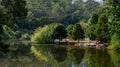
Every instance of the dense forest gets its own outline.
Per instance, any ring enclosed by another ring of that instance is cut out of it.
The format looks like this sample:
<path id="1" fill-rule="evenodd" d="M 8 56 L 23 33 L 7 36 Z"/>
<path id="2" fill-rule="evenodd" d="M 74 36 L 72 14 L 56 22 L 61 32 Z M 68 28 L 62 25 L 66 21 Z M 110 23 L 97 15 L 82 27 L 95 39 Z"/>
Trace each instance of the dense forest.
<path id="1" fill-rule="evenodd" d="M 114 49 L 119 49 L 120 47 L 120 1 L 118 0 L 105 0 L 101 5 L 101 3 L 94 0 L 85 0 L 87 1 L 81 0 L 0 0 L 0 43 L 4 43 L 6 40 L 11 39 L 24 40 L 28 40 L 39 43 L 54 43 L 52 42 L 56 39 L 60 39 L 68 37 L 72 37 L 74 40 L 78 40 L 86 38 L 88 38 L 91 40 L 99 40 L 105 43 L 109 43 L 109 48 Z M 0 45 L 0 50 L 1 50 L 9 48 L 10 45 Z"/>

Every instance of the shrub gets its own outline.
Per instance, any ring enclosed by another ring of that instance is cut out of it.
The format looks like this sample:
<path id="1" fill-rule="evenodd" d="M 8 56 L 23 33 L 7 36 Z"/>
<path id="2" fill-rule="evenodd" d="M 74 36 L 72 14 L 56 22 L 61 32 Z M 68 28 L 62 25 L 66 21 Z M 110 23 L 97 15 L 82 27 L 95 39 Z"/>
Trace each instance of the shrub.
<path id="1" fill-rule="evenodd" d="M 120 35 L 116 34 L 115 33 L 112 37 L 111 41 L 111 45 L 109 47 L 113 49 L 115 49 L 115 50 L 120 48 Z"/>
<path id="2" fill-rule="evenodd" d="M 67 36 L 67 32 L 65 28 L 62 24 L 57 23 L 53 23 L 48 25 L 47 25 L 42 28 L 41 28 L 40 32 L 38 29 L 38 32 L 35 32 L 31 39 L 32 41 L 36 41 L 35 42 L 44 44 L 45 43 L 53 43 L 54 40 L 60 38 L 65 38 Z"/>
<path id="3" fill-rule="evenodd" d="M 30 40 L 30 35 L 28 34 L 23 34 L 21 38 L 23 40 Z"/>

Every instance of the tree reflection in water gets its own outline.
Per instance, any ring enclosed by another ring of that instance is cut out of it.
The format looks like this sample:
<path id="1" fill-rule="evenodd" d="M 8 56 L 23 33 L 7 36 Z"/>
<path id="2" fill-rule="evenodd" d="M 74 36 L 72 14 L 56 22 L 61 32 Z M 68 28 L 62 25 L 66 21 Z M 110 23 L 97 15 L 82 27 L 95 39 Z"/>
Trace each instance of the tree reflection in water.
<path id="1" fill-rule="evenodd" d="M 112 64 L 111 59 L 110 61 L 110 57 L 107 51 L 108 50 L 104 50 L 92 49 L 86 49 L 85 55 L 84 59 L 88 61 L 88 64 L 92 67 L 114 67 Z"/>
<path id="2" fill-rule="evenodd" d="M 68 56 L 69 58 L 72 62 L 72 67 L 76 66 L 80 66 L 79 65 L 81 62 L 84 56 L 85 50 L 81 48 L 73 48 L 75 49 L 68 50 Z"/>
<path id="3" fill-rule="evenodd" d="M 86 48 L 82 48 L 78 47 L 70 49 L 71 48 L 65 47 L 55 47 L 55 46 L 54 44 L 54 48 L 50 49 L 49 51 L 52 57 L 51 61 L 47 62 L 49 63 L 55 67 L 55 65 L 59 67 L 63 66 L 64 67 L 70 66 L 71 67 L 71 66 L 74 67 L 120 67 L 120 58 L 117 56 L 120 56 L 120 55 L 117 54 L 113 52 L 111 54 L 111 52 L 109 53 L 106 49 L 102 49 L 88 48 L 84 49 Z M 49 59 L 50 61 L 50 58 Z"/>
<path id="4" fill-rule="evenodd" d="M 59 62 L 60 62 L 64 61 L 67 57 L 67 52 L 66 48 L 62 47 L 57 47 L 53 49 L 51 53 L 52 53 L 53 57 Z"/>
<path id="5" fill-rule="evenodd" d="M 105 50 L 100 49 L 90 48 L 84 48 L 76 47 L 71 49 L 71 48 L 64 46 L 59 46 L 53 45 L 44 44 L 40 45 L 33 45 L 31 48 L 32 55 L 29 51 L 18 49 L 17 51 L 10 51 L 6 54 L 0 53 L 0 67 L 6 67 L 4 66 L 13 67 L 17 67 L 15 66 L 20 67 L 120 67 L 120 51 L 116 52 L 118 51 L 108 51 L 104 49 Z M 29 48 L 26 46 L 21 45 L 23 49 L 24 48 Z M 21 47 L 19 47 L 20 49 Z"/>

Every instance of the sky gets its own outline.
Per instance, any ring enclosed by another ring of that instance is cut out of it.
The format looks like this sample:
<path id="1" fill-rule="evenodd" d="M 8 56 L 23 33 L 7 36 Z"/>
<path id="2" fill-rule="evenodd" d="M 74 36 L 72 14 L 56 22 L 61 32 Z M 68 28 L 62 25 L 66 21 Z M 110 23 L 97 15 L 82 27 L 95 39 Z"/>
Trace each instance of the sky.
<path id="1" fill-rule="evenodd" d="M 103 0 L 95 0 L 95 1 L 100 3 L 101 6 L 103 4 Z M 72 0 L 72 3 L 75 3 L 73 2 L 77 0 Z M 83 0 L 85 2 L 88 0 Z"/>
<path id="2" fill-rule="evenodd" d="M 94 0 L 99 2 L 103 0 Z"/>
<path id="3" fill-rule="evenodd" d="M 103 4 L 103 0 L 94 0 L 100 3 L 101 6 Z"/>

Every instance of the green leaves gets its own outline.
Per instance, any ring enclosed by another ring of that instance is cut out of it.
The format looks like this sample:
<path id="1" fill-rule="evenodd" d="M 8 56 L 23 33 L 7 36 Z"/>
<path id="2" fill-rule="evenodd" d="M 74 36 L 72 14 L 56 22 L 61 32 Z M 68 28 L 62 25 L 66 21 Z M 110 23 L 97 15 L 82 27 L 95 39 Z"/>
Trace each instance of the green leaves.
<path id="1" fill-rule="evenodd" d="M 120 34 L 116 34 L 116 32 L 112 37 L 111 41 L 111 45 L 109 45 L 113 48 L 111 49 L 116 49 L 120 48 Z"/>
<path id="2" fill-rule="evenodd" d="M 99 16 L 97 14 L 93 14 L 88 21 L 89 24 L 96 24 L 98 20 Z"/>
<path id="3" fill-rule="evenodd" d="M 27 14 L 27 9 L 25 8 L 26 4 L 26 1 L 24 0 L 6 0 L 8 1 L 2 0 L 3 7 L 4 5 L 6 9 L 8 9 L 9 12 L 12 13 L 13 16 L 16 17 L 20 17 L 18 18 L 22 17 L 25 17 Z"/>
<path id="4" fill-rule="evenodd" d="M 75 24 L 73 28 L 73 30 L 72 35 L 73 39 L 77 40 L 82 39 L 85 37 L 84 32 L 84 31 L 81 26 L 80 24 Z"/>
<path id="5" fill-rule="evenodd" d="M 34 35 L 33 35 L 31 40 L 34 41 L 36 41 L 38 43 L 53 43 L 55 39 L 64 38 L 67 36 L 67 32 L 65 28 L 62 24 L 57 23 L 54 23 L 47 25 L 42 28 L 41 28 L 40 32 L 38 29 L 38 32 L 35 32 Z"/>
<path id="6" fill-rule="evenodd" d="M 72 36 L 73 29 L 74 25 L 70 25 L 66 28 L 67 30 L 67 32 L 68 36 Z"/>

